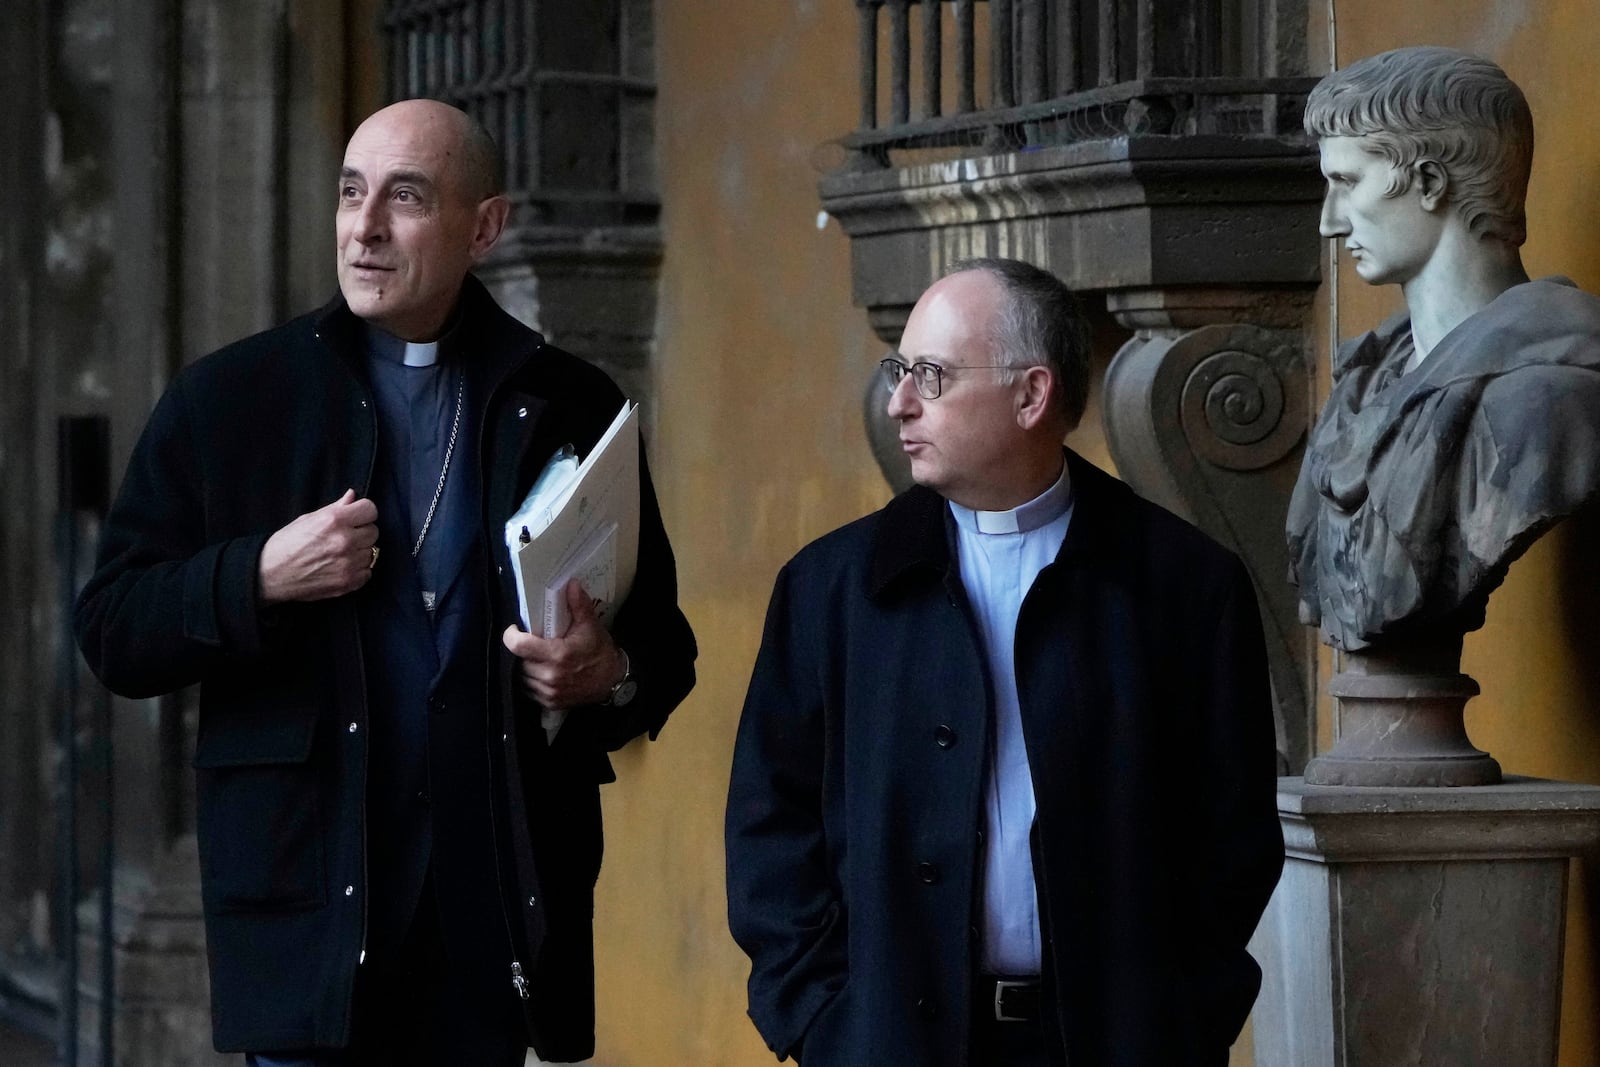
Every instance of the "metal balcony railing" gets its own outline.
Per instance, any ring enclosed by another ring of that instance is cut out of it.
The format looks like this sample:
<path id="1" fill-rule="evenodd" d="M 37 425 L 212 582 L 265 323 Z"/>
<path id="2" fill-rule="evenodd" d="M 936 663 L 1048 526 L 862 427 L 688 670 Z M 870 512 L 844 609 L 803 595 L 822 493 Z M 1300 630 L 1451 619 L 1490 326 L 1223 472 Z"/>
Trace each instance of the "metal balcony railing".
<path id="1" fill-rule="evenodd" d="M 1252 38 L 1258 16 L 1249 0 L 856 0 L 859 21 L 860 127 L 842 140 L 862 165 L 888 165 L 892 151 L 936 148 L 993 152 L 1133 134 L 1294 134 L 1313 78 L 1262 76 L 1261 44 Z M 988 85 L 978 85 L 976 45 L 987 37 Z M 887 123 L 880 114 L 880 59 L 888 54 Z M 946 41 L 954 45 L 954 93 L 945 91 Z M 912 86 L 913 30 L 920 39 L 920 86 Z"/>
<path id="2" fill-rule="evenodd" d="M 502 149 L 507 189 L 522 223 L 610 224 L 654 221 L 659 205 L 653 174 L 650 112 L 657 90 L 653 80 L 629 71 L 627 34 L 632 6 L 609 0 L 433 0 L 390 0 L 384 24 L 390 49 L 390 98 L 431 97 L 455 104 L 484 123 Z"/>

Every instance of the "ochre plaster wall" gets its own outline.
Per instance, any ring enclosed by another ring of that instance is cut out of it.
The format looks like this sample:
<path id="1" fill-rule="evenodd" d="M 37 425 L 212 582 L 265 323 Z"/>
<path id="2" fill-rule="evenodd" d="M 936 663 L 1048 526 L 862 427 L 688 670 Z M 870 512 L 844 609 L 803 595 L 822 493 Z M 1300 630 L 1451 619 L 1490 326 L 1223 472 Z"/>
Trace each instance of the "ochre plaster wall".
<path id="1" fill-rule="evenodd" d="M 834 222 L 818 229 L 817 177 L 842 154 L 826 144 L 856 123 L 854 5 L 828 0 L 775 4 L 726 4 L 664 0 L 656 6 L 660 95 L 656 113 L 666 245 L 658 323 L 659 406 L 651 449 L 652 468 L 679 563 L 681 601 L 700 642 L 699 685 L 653 745 L 635 744 L 615 759 L 620 780 L 603 791 L 608 847 L 597 900 L 599 1026 L 596 1062 L 610 1067 L 749 1066 L 775 1062 L 745 1015 L 746 962 L 726 930 L 721 828 L 733 736 L 775 572 L 805 542 L 884 503 L 890 494 L 867 452 L 860 416 L 862 389 L 881 347 L 851 301 L 847 240 Z"/>
<path id="2" fill-rule="evenodd" d="M 1528 203 L 1529 234 L 1523 257 L 1531 277 L 1562 273 L 1590 292 L 1600 292 L 1600 214 L 1594 207 L 1594 191 L 1600 184 L 1600 98 L 1594 91 L 1594 56 L 1600 52 L 1600 21 L 1590 0 L 1336 0 L 1333 7 L 1340 64 L 1394 47 L 1436 43 L 1476 52 L 1496 60 L 1524 90 L 1535 117 L 1537 150 Z M 1466 640 L 1463 669 L 1479 681 L 1483 694 L 1468 705 L 1467 726 L 1475 743 L 1497 757 L 1507 772 L 1600 784 L 1600 640 L 1600 567 L 1593 552 L 1600 519 L 1585 516 L 1557 528 L 1513 567 L 1505 584 L 1491 599 L 1486 626 Z M 1595 917 L 1600 906 L 1600 865 L 1578 864 L 1569 900 L 1560 1060 L 1562 1067 L 1594 1067 L 1600 1063 L 1600 998 Z M 1341 252 L 1336 328 L 1344 338 L 1370 328 L 1400 305 L 1397 289 L 1376 291 L 1364 284 Z M 1321 393 L 1326 394 L 1326 362 Z"/>

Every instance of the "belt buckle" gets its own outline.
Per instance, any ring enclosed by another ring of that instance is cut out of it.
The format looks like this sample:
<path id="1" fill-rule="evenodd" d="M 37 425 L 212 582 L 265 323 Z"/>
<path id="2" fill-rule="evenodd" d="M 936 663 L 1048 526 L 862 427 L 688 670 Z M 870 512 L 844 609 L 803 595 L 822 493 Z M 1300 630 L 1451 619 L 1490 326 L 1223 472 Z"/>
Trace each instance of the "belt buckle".
<path id="1" fill-rule="evenodd" d="M 1026 988 L 1036 984 L 1034 980 L 1016 980 L 996 979 L 994 997 L 994 1017 L 996 1021 L 1005 1022 L 1024 1022 L 1031 1021 L 1025 1016 L 1015 1016 L 1007 1014 L 1003 1007 L 1004 994 L 1009 990 L 1014 989 Z"/>

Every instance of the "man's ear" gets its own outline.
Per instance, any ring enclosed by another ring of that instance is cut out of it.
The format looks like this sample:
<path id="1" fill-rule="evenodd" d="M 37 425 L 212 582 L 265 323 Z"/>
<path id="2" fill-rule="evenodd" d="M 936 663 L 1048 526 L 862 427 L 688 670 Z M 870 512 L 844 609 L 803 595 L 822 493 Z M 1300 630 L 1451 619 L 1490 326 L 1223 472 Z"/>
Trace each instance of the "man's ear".
<path id="1" fill-rule="evenodd" d="M 1031 430 L 1048 419 L 1052 412 L 1052 399 L 1055 392 L 1055 373 L 1049 366 L 1036 365 L 1022 369 L 1017 396 L 1016 422 L 1022 429 Z"/>
<path id="2" fill-rule="evenodd" d="M 1448 202 L 1449 176 L 1443 164 L 1433 158 L 1422 158 L 1413 164 L 1420 196 L 1420 205 L 1427 211 L 1438 211 Z"/>
<path id="3" fill-rule="evenodd" d="M 511 204 L 506 196 L 498 195 L 482 200 L 476 207 L 476 225 L 470 250 L 473 263 L 478 262 L 492 250 L 502 235 L 509 217 Z"/>

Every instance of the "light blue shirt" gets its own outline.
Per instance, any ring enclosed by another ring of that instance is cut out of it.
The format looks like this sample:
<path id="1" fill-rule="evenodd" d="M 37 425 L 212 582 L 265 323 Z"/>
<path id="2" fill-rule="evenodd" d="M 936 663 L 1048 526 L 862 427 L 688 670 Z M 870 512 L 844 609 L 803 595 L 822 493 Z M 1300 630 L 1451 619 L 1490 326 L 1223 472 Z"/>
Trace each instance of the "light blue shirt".
<path id="1" fill-rule="evenodd" d="M 1056 558 L 1070 522 L 1073 503 L 1065 464 L 1058 480 L 1040 496 L 1008 512 L 978 512 L 950 502 L 958 530 L 959 571 L 976 623 L 992 681 L 995 719 L 985 793 L 985 844 L 981 870 L 982 910 L 980 961 L 983 971 L 1003 975 L 1035 975 L 1041 970 L 1040 932 L 1034 874 L 1029 838 L 1035 815 L 1035 798 L 1021 720 L 1014 660 L 1016 622 L 1024 598 L 1040 571 Z"/>

